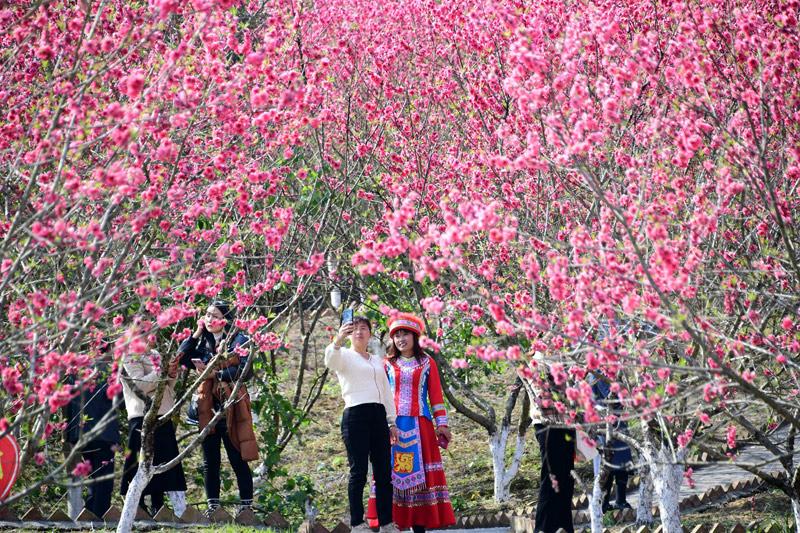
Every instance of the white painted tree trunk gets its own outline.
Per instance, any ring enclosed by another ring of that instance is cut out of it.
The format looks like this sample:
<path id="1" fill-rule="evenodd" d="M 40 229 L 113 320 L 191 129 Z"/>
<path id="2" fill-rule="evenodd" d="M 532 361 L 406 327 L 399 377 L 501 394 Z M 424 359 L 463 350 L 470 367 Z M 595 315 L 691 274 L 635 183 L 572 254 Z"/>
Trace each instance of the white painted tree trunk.
<path id="1" fill-rule="evenodd" d="M 651 524 L 654 522 L 652 512 L 654 487 L 651 472 L 651 467 L 647 462 L 643 461 L 639 469 L 640 483 L 638 493 L 638 502 L 636 514 L 636 522 L 638 525 Z"/>
<path id="2" fill-rule="evenodd" d="M 67 513 L 72 520 L 76 519 L 83 509 L 84 505 L 84 501 L 82 495 L 82 486 L 74 486 L 68 488 L 67 504 L 68 512 Z M 75 477 L 72 481 L 76 481 Z"/>
<path id="3" fill-rule="evenodd" d="M 169 498 L 173 505 L 173 512 L 175 516 L 179 518 L 183 515 L 185 511 L 187 506 L 186 499 L 186 491 L 168 491 L 167 494 Z"/>
<path id="4" fill-rule="evenodd" d="M 680 488 L 683 478 L 683 465 L 678 463 L 682 457 L 674 457 L 671 450 L 665 446 L 661 446 L 655 464 L 653 472 L 653 481 L 658 499 L 658 503 L 663 533 L 682 533 L 680 514 Z"/>
<path id="5" fill-rule="evenodd" d="M 591 533 L 603 533 L 603 522 L 602 501 L 603 497 L 601 483 L 601 476 L 603 467 L 601 464 L 599 471 L 595 473 L 594 478 L 592 492 L 589 502 Z"/>
<path id="6" fill-rule="evenodd" d="M 141 496 L 152 476 L 152 465 L 146 463 L 140 458 L 139 465 L 135 476 L 129 485 L 117 529 L 117 533 L 129 533 L 132 529 Z"/>
<path id="7" fill-rule="evenodd" d="M 792 499 L 791 502 L 794 517 L 796 526 L 796 531 L 800 531 L 800 500 Z"/>
<path id="8" fill-rule="evenodd" d="M 517 435 L 516 442 L 516 447 L 512 458 L 510 464 L 506 467 L 505 455 L 508 444 L 509 435 L 511 430 L 509 426 L 502 426 L 494 435 L 490 435 L 489 445 L 492 458 L 494 481 L 494 500 L 499 503 L 506 502 L 510 497 L 510 486 L 512 481 L 518 472 L 525 449 L 525 440 L 524 435 Z"/>

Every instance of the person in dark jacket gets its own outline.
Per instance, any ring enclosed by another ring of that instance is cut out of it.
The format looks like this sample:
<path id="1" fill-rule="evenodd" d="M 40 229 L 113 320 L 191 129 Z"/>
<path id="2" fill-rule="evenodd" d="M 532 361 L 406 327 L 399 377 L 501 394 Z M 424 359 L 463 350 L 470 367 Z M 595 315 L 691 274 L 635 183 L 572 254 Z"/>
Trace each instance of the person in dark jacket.
<path id="1" fill-rule="evenodd" d="M 77 445 L 85 434 L 93 430 L 102 421 L 104 425 L 94 437 L 81 447 L 82 459 L 90 462 L 92 469 L 87 487 L 87 496 L 84 507 L 101 519 L 110 507 L 114 481 L 114 448 L 120 444 L 120 428 L 117 413 L 119 401 L 115 402 L 107 396 L 108 385 L 103 376 L 108 366 L 102 363 L 100 376 L 94 385 L 84 387 L 80 394 L 74 397 L 65 408 L 67 424 L 65 435 L 66 441 L 73 446 Z"/>
<path id="2" fill-rule="evenodd" d="M 230 398 L 237 380 L 241 377 L 245 380 L 252 378 L 252 370 L 243 376 L 249 357 L 249 339 L 242 333 L 233 331 L 234 312 L 226 301 L 217 300 L 208 306 L 204 318 L 199 320 L 194 334 L 184 341 L 179 348 L 182 365 L 202 373 L 217 353 L 222 356 L 215 372 L 199 386 L 196 397 L 189 409 L 189 422 L 197 424 L 203 429 Z M 251 507 L 253 496 L 253 478 L 248 462 L 258 459 L 258 449 L 253 426 L 249 395 L 243 383 L 237 394 L 237 401 L 226 409 L 222 419 L 218 421 L 202 443 L 204 462 L 204 482 L 208 505 L 207 513 L 211 515 L 220 505 L 221 444 L 225 447 L 226 453 L 237 480 L 240 498 L 240 512 Z"/>
<path id="3" fill-rule="evenodd" d="M 595 475 L 600 475 L 601 471 L 600 461 L 605 461 L 608 467 L 607 475 L 600 481 L 603 493 L 602 513 L 612 510 L 632 508 L 627 501 L 627 484 L 629 476 L 628 468 L 632 461 L 632 453 L 629 445 L 618 439 L 612 438 L 606 444 L 604 436 L 600 436 L 599 440 L 601 446 L 602 456 L 595 459 Z M 619 401 L 611 398 L 611 389 L 607 381 L 601 376 L 593 375 L 595 381 L 591 388 L 595 397 L 599 403 L 618 416 L 622 414 L 622 409 Z M 615 432 L 627 432 L 627 423 L 623 421 L 617 421 L 612 428 Z M 611 491 L 615 485 L 615 500 L 611 502 Z"/>
<path id="4" fill-rule="evenodd" d="M 540 451 L 541 461 L 539 496 L 536 507 L 535 518 L 535 532 L 554 533 L 562 529 L 569 533 L 574 532 L 572 512 L 572 501 L 575 485 L 573 475 L 577 436 L 575 428 L 568 425 L 565 413 L 559 410 L 557 403 L 566 400 L 564 381 L 556 381 L 553 369 L 555 361 L 537 350 L 527 367 L 521 371 L 522 381 L 531 401 L 530 414 Z"/>

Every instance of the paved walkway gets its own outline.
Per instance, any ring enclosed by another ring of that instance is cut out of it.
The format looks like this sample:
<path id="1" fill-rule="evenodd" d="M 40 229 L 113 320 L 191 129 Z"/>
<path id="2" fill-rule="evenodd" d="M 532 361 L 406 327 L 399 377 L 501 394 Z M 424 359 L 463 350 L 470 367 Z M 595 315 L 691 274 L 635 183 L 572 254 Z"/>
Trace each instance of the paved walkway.
<path id="1" fill-rule="evenodd" d="M 753 445 L 742 449 L 733 461 L 727 462 L 714 463 L 695 470 L 693 474 L 694 487 L 690 487 L 685 479 L 681 489 L 681 500 L 694 495 L 700 496 L 715 487 L 732 483 L 739 480 L 746 480 L 755 478 L 755 476 L 740 468 L 736 464 L 752 465 L 769 473 L 776 473 L 782 470 L 782 466 L 772 453 L 760 445 Z M 774 431 L 772 440 L 785 439 L 788 435 L 788 426 Z M 638 490 L 634 490 L 629 496 L 629 501 L 634 510 L 638 503 Z M 795 445 L 795 463 L 800 457 L 800 452 Z M 781 451 L 785 450 L 785 446 L 780 446 Z"/>
<path id="2" fill-rule="evenodd" d="M 694 487 L 690 487 L 685 480 L 681 488 L 681 500 L 695 495 L 700 496 L 715 487 L 732 483 L 736 481 L 752 479 L 756 476 L 736 466 L 737 463 L 758 466 L 759 469 L 772 473 L 781 471 L 782 467 L 773 454 L 761 445 L 754 445 L 743 448 L 733 461 L 725 463 L 714 463 L 695 470 L 693 474 Z M 436 533 L 509 533 L 511 528 L 483 528 L 485 529 L 453 530 L 436 530 Z M 638 489 L 633 489 L 627 498 L 634 510 L 638 503 Z M 785 438 L 788 434 L 788 426 L 777 430 L 773 435 L 773 442 L 778 438 Z M 795 464 L 800 460 L 800 452 L 796 443 Z"/>

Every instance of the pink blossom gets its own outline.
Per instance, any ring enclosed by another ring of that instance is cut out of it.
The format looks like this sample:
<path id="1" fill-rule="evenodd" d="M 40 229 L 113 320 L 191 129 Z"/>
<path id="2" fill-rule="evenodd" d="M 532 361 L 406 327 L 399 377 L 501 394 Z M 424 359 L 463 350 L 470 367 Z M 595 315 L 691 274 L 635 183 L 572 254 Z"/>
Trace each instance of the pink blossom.
<path id="1" fill-rule="evenodd" d="M 476 337 L 480 337 L 484 335 L 488 329 L 484 326 L 474 326 L 472 330 L 472 335 Z"/>
<path id="2" fill-rule="evenodd" d="M 55 54 L 52 47 L 48 44 L 42 43 L 36 50 L 35 54 L 37 58 L 44 60 L 49 60 L 53 58 Z"/>
<path id="3" fill-rule="evenodd" d="M 693 430 L 687 429 L 681 434 L 677 438 L 678 445 L 682 448 L 687 448 L 694 435 Z"/>
<path id="4" fill-rule="evenodd" d="M 145 75 L 143 69 L 136 69 L 120 80 L 122 81 L 121 91 L 131 99 L 136 99 L 141 93 L 144 87 L 144 83 Z"/>
<path id="5" fill-rule="evenodd" d="M 441 350 L 441 346 L 437 343 L 431 339 L 425 336 L 420 337 L 419 343 L 422 348 L 430 350 L 438 354 Z"/>
<path id="6" fill-rule="evenodd" d="M 727 428 L 726 434 L 727 444 L 728 448 L 732 450 L 736 448 L 737 430 L 735 426 L 731 425 Z"/>
<path id="7" fill-rule="evenodd" d="M 72 475 L 78 478 L 82 478 L 86 477 L 91 474 L 92 470 L 92 466 L 90 461 L 86 460 L 78 463 L 72 471 Z"/>
<path id="8" fill-rule="evenodd" d="M 420 303 L 428 314 L 433 315 L 439 315 L 443 310 L 445 305 L 443 301 L 436 297 L 429 297 L 421 300 Z"/>
<path id="9" fill-rule="evenodd" d="M 693 468 L 689 467 L 688 466 L 685 470 L 683 475 L 689 488 L 693 488 L 695 487 L 695 483 L 693 479 Z"/>
<path id="10" fill-rule="evenodd" d="M 17 367 L 4 367 L 1 372 L 2 376 L 3 386 L 10 396 L 16 396 L 20 394 L 24 391 L 24 386 L 20 379 L 21 377 L 21 373 Z"/>

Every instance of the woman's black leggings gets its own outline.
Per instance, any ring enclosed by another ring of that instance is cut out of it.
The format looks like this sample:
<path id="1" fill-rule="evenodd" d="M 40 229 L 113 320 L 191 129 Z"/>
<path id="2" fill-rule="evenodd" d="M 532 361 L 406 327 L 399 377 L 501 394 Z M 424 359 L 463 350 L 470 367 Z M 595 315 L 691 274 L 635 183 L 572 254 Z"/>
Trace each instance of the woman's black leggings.
<path id="1" fill-rule="evenodd" d="M 383 404 L 369 403 L 346 408 L 342 417 L 341 430 L 348 457 L 350 472 L 348 483 L 348 494 L 351 517 L 351 528 L 364 522 L 363 491 L 367 480 L 368 462 L 372 463 L 376 495 L 376 509 L 380 526 L 392 523 L 391 449 L 390 444 L 390 435 L 386 419 L 386 413 Z"/>
<path id="2" fill-rule="evenodd" d="M 209 503 L 219 503 L 220 487 L 221 445 L 224 445 L 230 463 L 236 477 L 241 503 L 247 505 L 252 504 L 253 494 L 253 480 L 251 471 L 248 463 L 244 461 L 228 435 L 226 421 L 222 420 L 217 425 L 214 431 L 208 435 L 202 443 L 204 462 L 204 483 L 206 495 Z"/>

